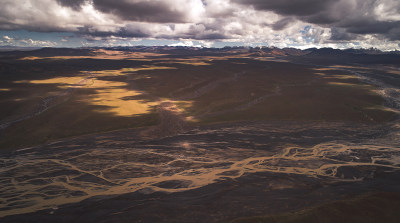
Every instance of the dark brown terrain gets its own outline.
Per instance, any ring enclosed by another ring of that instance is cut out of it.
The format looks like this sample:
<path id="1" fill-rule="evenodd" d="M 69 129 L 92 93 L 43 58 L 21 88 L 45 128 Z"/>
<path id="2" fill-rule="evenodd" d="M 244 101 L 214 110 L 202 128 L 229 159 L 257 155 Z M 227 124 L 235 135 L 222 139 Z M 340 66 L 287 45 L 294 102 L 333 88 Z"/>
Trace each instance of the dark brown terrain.
<path id="1" fill-rule="evenodd" d="M 60 49 L 48 48 L 30 51 L 0 52 L 0 222 L 286 222 L 400 222 L 400 121 L 400 55 L 396 52 L 380 52 L 364 50 L 249 48 L 206 49 L 177 47 L 145 47 L 119 48 Z"/>

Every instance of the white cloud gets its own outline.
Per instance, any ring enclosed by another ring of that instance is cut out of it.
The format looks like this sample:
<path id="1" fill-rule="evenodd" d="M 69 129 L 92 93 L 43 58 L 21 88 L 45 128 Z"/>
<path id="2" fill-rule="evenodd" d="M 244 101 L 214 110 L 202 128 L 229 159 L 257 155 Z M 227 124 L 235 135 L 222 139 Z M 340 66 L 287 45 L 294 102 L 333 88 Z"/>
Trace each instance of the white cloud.
<path id="1" fill-rule="evenodd" d="M 193 41 L 182 41 L 182 42 L 171 44 L 167 46 L 177 46 L 192 47 L 203 47 L 203 46 L 199 44 L 195 45 Z"/>
<path id="2" fill-rule="evenodd" d="M 1 45 L 8 45 L 21 46 L 28 47 L 32 46 L 41 47 L 52 47 L 57 46 L 57 43 L 51 41 L 35 40 L 34 40 L 30 38 L 21 39 L 17 39 L 7 36 L 3 36 L 1 41 L 0 42 Z"/>

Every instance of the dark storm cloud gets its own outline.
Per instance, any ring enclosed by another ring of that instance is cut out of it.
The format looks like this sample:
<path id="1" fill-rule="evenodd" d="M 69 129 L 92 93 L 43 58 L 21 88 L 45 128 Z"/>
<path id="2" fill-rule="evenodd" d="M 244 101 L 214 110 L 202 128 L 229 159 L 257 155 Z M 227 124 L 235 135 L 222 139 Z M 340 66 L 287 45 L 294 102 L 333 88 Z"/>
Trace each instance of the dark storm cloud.
<path id="1" fill-rule="evenodd" d="M 93 4 L 96 9 L 105 13 L 110 13 L 115 15 L 125 20 L 136 21 L 150 22 L 165 23 L 181 23 L 186 21 L 186 18 L 184 12 L 174 9 L 168 2 L 162 1 L 139 1 L 117 0 L 93 0 Z"/>
<path id="2" fill-rule="evenodd" d="M 182 34 L 185 38 L 199 40 L 221 40 L 229 38 L 230 37 L 221 32 L 220 26 L 223 25 L 217 20 L 216 19 L 215 24 L 195 24 L 190 26 L 187 31 Z"/>
<path id="3" fill-rule="evenodd" d="M 92 38 L 99 37 L 104 38 L 112 36 L 116 37 L 127 38 L 146 38 L 150 37 L 164 39 L 175 39 L 180 38 L 198 40 L 222 40 L 230 37 L 219 32 L 219 30 L 208 29 L 202 25 L 198 25 L 201 26 L 196 28 L 194 24 L 187 32 L 181 33 L 177 36 L 175 33 L 167 34 L 154 34 L 151 29 L 146 26 L 142 26 L 128 25 L 128 26 L 120 28 L 116 31 L 110 32 L 104 32 L 96 30 L 95 27 L 90 26 L 86 26 L 79 28 L 78 34 L 86 38 Z"/>
<path id="4" fill-rule="evenodd" d="M 349 33 L 344 30 L 346 29 L 340 28 L 332 28 L 331 31 L 331 40 L 336 41 L 348 41 L 353 40 L 357 38 L 357 35 L 355 34 Z"/>
<path id="5" fill-rule="evenodd" d="M 275 30 L 282 30 L 287 27 L 290 23 L 292 23 L 295 19 L 291 17 L 287 17 L 285 18 L 284 18 L 280 20 L 273 24 L 272 23 L 272 28 Z"/>
<path id="6" fill-rule="evenodd" d="M 84 26 L 79 28 L 78 34 L 85 36 L 100 37 L 118 36 L 119 37 L 126 38 L 124 37 L 131 38 L 144 38 L 152 36 L 139 28 L 132 28 L 128 30 L 124 27 L 119 29 L 118 31 L 110 32 L 98 31 L 92 27 L 88 26 Z"/>
<path id="7" fill-rule="evenodd" d="M 212 40 L 210 41 L 216 40 L 220 40 L 229 39 L 229 37 L 223 34 L 215 32 L 211 32 L 209 33 L 200 33 L 196 34 L 188 33 L 183 33 L 179 35 L 179 38 L 183 39 L 202 40 Z M 173 40 L 177 39 L 177 36 L 171 35 L 160 35 L 156 38 Z"/>
<path id="8" fill-rule="evenodd" d="M 352 34 L 380 34 L 391 40 L 400 40 L 399 30 L 400 28 L 400 21 L 386 20 L 384 21 L 378 17 L 374 10 L 379 6 L 384 6 L 392 10 L 392 14 L 400 14 L 400 1 L 364 0 L 356 0 L 352 1 L 340 0 L 282 0 L 278 1 L 274 0 L 234 0 L 232 1 L 244 5 L 251 5 L 257 10 L 271 11 L 284 16 L 290 16 L 309 23 L 330 27 L 333 31 L 332 40 L 342 39 L 347 41 L 358 36 Z M 279 30 L 284 28 L 293 20 L 287 19 L 282 19 L 272 26 L 274 30 Z M 340 33 L 337 32 L 338 29 L 342 29 Z"/>
<path id="9" fill-rule="evenodd" d="M 391 22 L 371 21 L 359 21 L 352 24 L 348 26 L 344 25 L 347 29 L 349 31 L 353 33 L 362 34 L 374 33 L 379 34 L 388 33 L 389 31 L 394 29 L 400 27 L 400 22 Z"/>
<path id="10" fill-rule="evenodd" d="M 339 0 L 232 0 L 235 2 L 246 5 L 252 5 L 255 9 L 262 10 L 271 10 L 279 14 L 284 15 L 290 15 L 303 16 L 317 13 L 329 7 L 333 3 Z"/>

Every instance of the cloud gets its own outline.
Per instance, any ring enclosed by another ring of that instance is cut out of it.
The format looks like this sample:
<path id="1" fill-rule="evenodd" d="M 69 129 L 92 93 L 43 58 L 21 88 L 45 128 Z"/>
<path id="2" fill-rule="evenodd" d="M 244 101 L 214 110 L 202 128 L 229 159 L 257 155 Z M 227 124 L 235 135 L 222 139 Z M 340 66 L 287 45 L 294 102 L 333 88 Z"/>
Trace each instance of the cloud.
<path id="1" fill-rule="evenodd" d="M 7 36 L 2 36 L 4 37 L 0 38 L 0 45 L 4 45 L 23 46 L 27 46 L 46 47 L 50 47 L 55 46 L 58 44 L 56 43 L 51 41 L 35 40 L 34 40 L 30 38 L 24 38 L 22 39 L 18 38 L 14 38 Z"/>
<path id="2" fill-rule="evenodd" d="M 367 46 L 372 45 L 383 48 L 394 47 L 399 49 L 400 31 L 400 0 L 253 0 L 2 0 L 0 11 L 0 30 L 25 30 L 39 32 L 73 32 L 76 37 L 90 42 L 99 41 L 116 43 L 116 37 L 120 41 L 137 41 L 141 39 L 154 39 L 186 41 L 203 41 L 209 43 L 213 41 L 239 42 L 248 44 L 257 43 L 285 47 L 290 46 L 303 47 L 318 46 L 322 47 L 329 46 L 335 47 L 348 46 Z"/>
<path id="3" fill-rule="evenodd" d="M 358 38 L 356 34 L 349 33 L 344 30 L 346 29 L 340 28 L 332 28 L 331 31 L 331 37 L 330 39 L 334 41 L 350 41 Z"/>
<path id="4" fill-rule="evenodd" d="M 117 16 L 124 20 L 145 22 L 168 23 L 181 23 L 190 22 L 203 11 L 203 4 L 201 1 L 191 0 L 166 0 L 162 1 L 158 0 L 154 0 L 150 1 L 146 0 L 93 0 L 93 6 L 98 10 L 102 12 L 112 14 Z"/>
<path id="5" fill-rule="evenodd" d="M 202 47 L 202 45 L 193 43 L 193 41 L 184 41 L 182 42 L 175 43 L 173 44 L 169 44 L 169 46 L 177 46 L 192 47 Z"/>
<path id="6" fill-rule="evenodd" d="M 279 14 L 286 15 L 304 16 L 318 13 L 322 11 L 327 9 L 332 3 L 336 2 L 336 0 L 322 0 L 324 1 L 318 0 L 278 0 L 280 1 L 272 0 L 232 0 L 234 2 L 246 5 L 252 5 L 255 9 L 260 10 L 270 10 L 275 12 Z"/>
<path id="7" fill-rule="evenodd" d="M 272 28 L 275 30 L 282 30 L 288 26 L 288 25 L 294 21 L 294 18 L 290 17 L 285 17 L 287 18 L 284 18 L 278 21 L 273 24 L 272 23 Z"/>
<path id="8" fill-rule="evenodd" d="M 79 31 L 79 27 L 90 26 L 96 26 L 98 30 L 105 31 L 115 30 L 118 25 L 111 16 L 102 14 L 95 10 L 92 5 L 88 2 L 81 6 L 81 9 L 78 11 L 70 7 L 63 6 L 54 0 L 2 0 L 2 7 L 0 7 L 0 30 L 19 30 L 21 29 L 30 31 L 47 32 L 72 31 L 72 32 Z"/>
<path id="9" fill-rule="evenodd" d="M 232 0 L 240 5 L 250 5 L 257 10 L 271 11 L 284 16 L 290 16 L 275 24 L 275 29 L 279 29 L 286 26 L 291 17 L 305 22 L 335 29 L 332 40 L 348 40 L 359 36 L 351 34 L 379 34 L 391 40 L 400 40 L 400 1 L 394 0 L 327 0 L 323 1 L 317 0 L 282 0 L 278 1 L 272 0 Z M 341 29 L 341 34 L 337 33 L 337 29 Z"/>
<path id="10" fill-rule="evenodd" d="M 4 42 L 10 43 L 11 42 L 14 40 L 12 37 L 7 36 L 3 36 L 2 38 Z"/>
<path id="11" fill-rule="evenodd" d="M 84 3 L 88 0 L 56 0 L 60 5 L 64 6 L 69 7 L 75 10 L 80 10 L 82 5 L 84 5 Z"/>

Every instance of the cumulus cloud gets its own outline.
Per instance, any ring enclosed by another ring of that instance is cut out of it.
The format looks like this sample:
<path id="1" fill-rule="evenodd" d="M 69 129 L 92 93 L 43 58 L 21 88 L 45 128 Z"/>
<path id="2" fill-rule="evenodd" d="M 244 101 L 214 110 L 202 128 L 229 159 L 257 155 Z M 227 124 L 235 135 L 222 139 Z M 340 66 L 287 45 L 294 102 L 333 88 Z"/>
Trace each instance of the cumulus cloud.
<path id="1" fill-rule="evenodd" d="M 56 32 L 63 31 L 75 33 L 78 37 L 93 41 L 115 41 L 115 39 L 135 41 L 141 39 L 158 39 L 179 40 L 186 44 L 192 41 L 203 41 L 208 43 L 215 41 L 240 42 L 248 44 L 257 43 L 285 47 L 290 46 L 303 47 L 318 46 L 322 47 L 327 46 L 339 47 L 344 46 L 375 46 L 383 48 L 392 47 L 399 49 L 400 31 L 400 1 L 395 0 L 247 0 L 94 0 L 3 0 L 0 9 L 0 30 L 24 30 L 42 32 Z"/>
<path id="2" fill-rule="evenodd" d="M 3 36 L 2 39 L 3 42 L 10 43 L 14 40 L 12 37 L 7 36 Z"/>
<path id="3" fill-rule="evenodd" d="M 177 46 L 192 47 L 202 47 L 202 45 L 200 44 L 196 44 L 192 41 L 185 41 L 176 43 L 172 44 L 169 44 L 169 46 Z"/>
<path id="4" fill-rule="evenodd" d="M 232 0 L 240 5 L 250 5 L 257 10 L 271 11 L 284 16 L 290 16 L 302 21 L 335 29 L 334 41 L 343 36 L 342 40 L 347 40 L 358 37 L 351 34 L 379 34 L 391 40 L 400 40 L 400 1 L 394 0 L 327 0 L 323 1 L 317 0 L 282 0 L 278 1 L 272 0 Z M 337 33 L 337 29 L 341 29 L 341 34 Z"/>
<path id="5" fill-rule="evenodd" d="M 49 47 L 56 46 L 56 43 L 51 41 L 35 40 L 34 40 L 30 38 L 21 38 L 23 39 L 17 38 L 13 38 L 8 36 L 4 36 L 0 38 L 0 45 L 4 45 L 21 46 L 25 47 L 26 46 L 46 47 Z"/>

